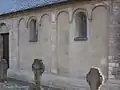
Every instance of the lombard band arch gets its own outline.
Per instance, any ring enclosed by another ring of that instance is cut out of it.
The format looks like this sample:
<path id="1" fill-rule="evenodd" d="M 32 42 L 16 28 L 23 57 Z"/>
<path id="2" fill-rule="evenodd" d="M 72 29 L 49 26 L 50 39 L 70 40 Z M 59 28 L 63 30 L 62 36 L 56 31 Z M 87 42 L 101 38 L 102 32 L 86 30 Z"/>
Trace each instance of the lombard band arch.
<path id="1" fill-rule="evenodd" d="M 68 14 L 68 20 L 70 16 L 69 17 L 69 12 L 66 10 L 61 10 L 57 12 L 56 15 L 56 22 L 57 20 L 59 15 L 63 12 L 64 12 Z M 69 22 L 70 24 L 70 19 Z"/>
<path id="2" fill-rule="evenodd" d="M 74 10 L 72 14 L 72 22 L 74 17 L 77 13 L 81 12 L 85 13 L 88 18 L 88 13 L 86 9 L 82 8 L 78 8 Z"/>
<path id="3" fill-rule="evenodd" d="M 36 16 L 33 16 L 29 17 L 29 18 L 27 22 L 27 28 L 29 28 L 30 21 L 32 20 L 36 20 L 37 22 L 37 17 Z"/>
<path id="4" fill-rule="evenodd" d="M 28 30 L 29 28 L 29 42 L 37 42 L 38 40 L 38 29 L 37 25 L 38 21 L 37 23 L 37 17 L 33 16 L 31 16 L 28 20 L 27 25 Z"/>
<path id="5" fill-rule="evenodd" d="M 49 17 L 49 21 L 51 21 L 51 18 L 49 13 L 46 13 L 44 14 L 40 17 L 39 24 L 41 27 L 42 19 L 44 16 L 48 16 Z"/>
<path id="6" fill-rule="evenodd" d="M 108 9 L 107 11 L 108 7 L 107 4 L 101 3 L 100 4 L 96 4 L 92 9 L 91 13 L 90 17 L 91 15 L 91 21 L 93 18 L 93 12 L 96 8 L 100 7 L 104 7 L 108 13 Z"/>
<path id="7" fill-rule="evenodd" d="M 0 33 L 9 33 L 9 31 L 7 25 L 4 23 L 0 23 Z"/>

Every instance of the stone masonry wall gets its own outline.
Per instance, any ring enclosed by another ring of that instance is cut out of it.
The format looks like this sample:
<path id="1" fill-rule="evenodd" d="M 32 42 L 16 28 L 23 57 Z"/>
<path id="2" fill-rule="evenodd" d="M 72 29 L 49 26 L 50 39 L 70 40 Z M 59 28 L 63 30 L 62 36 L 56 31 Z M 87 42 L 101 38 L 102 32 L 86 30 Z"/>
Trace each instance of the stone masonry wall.
<path id="1" fill-rule="evenodd" d="M 109 21 L 110 19 L 109 28 L 109 38 L 108 36 L 109 40 L 109 78 L 116 78 L 116 79 L 120 78 L 120 1 L 114 0 L 112 1 L 111 2 L 110 9 L 110 13 L 109 14 L 110 16 Z"/>

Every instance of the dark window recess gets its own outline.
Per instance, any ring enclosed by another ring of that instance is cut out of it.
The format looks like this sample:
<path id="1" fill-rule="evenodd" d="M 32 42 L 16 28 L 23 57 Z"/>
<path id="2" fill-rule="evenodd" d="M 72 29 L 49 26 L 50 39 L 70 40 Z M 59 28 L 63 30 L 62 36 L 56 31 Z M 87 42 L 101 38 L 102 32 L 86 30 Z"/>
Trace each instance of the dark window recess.
<path id="1" fill-rule="evenodd" d="M 6 59 L 8 64 L 8 68 L 9 66 L 9 33 L 4 33 L 3 35 L 2 33 L 3 41 L 3 59 Z"/>
<path id="2" fill-rule="evenodd" d="M 32 42 L 37 42 L 38 38 L 37 27 L 36 20 L 32 19 L 34 20 L 31 20 L 29 26 L 30 26 L 30 30 L 29 37 L 30 37 L 29 41 Z"/>
<path id="3" fill-rule="evenodd" d="M 87 17 L 85 13 L 84 12 L 81 12 L 77 13 L 75 17 L 76 31 L 76 35 L 74 39 L 76 41 L 83 41 L 87 40 Z"/>

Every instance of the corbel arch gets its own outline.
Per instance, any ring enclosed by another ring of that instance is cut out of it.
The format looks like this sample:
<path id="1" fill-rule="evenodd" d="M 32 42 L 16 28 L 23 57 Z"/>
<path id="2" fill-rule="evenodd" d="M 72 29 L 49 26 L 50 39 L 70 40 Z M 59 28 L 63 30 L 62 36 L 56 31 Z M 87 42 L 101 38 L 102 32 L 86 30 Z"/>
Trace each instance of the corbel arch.
<path id="1" fill-rule="evenodd" d="M 61 10 L 57 12 L 56 15 L 56 22 L 57 20 L 59 15 L 64 12 L 68 14 L 68 20 L 70 18 L 69 13 L 67 10 Z M 70 24 L 70 19 L 69 22 Z"/>
<path id="2" fill-rule="evenodd" d="M 103 3 L 98 3 L 100 4 L 95 4 L 93 8 L 92 7 L 91 16 L 91 21 L 93 18 L 93 12 L 96 8 L 100 7 L 104 7 L 108 13 L 108 11 L 107 8 L 108 10 L 107 4 Z"/>
<path id="3" fill-rule="evenodd" d="M 49 13 L 45 13 L 41 15 L 39 22 L 39 23 L 41 27 L 42 19 L 44 16 L 48 16 L 49 18 L 49 22 L 51 19 L 50 14 Z"/>
<path id="4" fill-rule="evenodd" d="M 27 28 L 26 23 L 26 22 L 24 18 L 22 16 L 18 21 L 18 25 L 17 23 L 18 29 L 18 37 L 19 35 L 20 24 L 22 20 L 25 21 L 25 25 Z"/>
<path id="5" fill-rule="evenodd" d="M 9 33 L 9 29 L 5 22 L 1 22 L 0 25 L 0 33 Z"/>
<path id="6" fill-rule="evenodd" d="M 37 23 L 37 17 L 36 16 L 32 16 L 30 17 L 29 18 L 27 22 L 27 28 L 29 28 L 29 24 L 31 20 L 36 20 Z"/>
<path id="7" fill-rule="evenodd" d="M 26 20 L 22 17 L 18 20 L 18 24 L 17 25 L 19 29 L 20 22 L 23 20 Z"/>
<path id="8" fill-rule="evenodd" d="M 18 21 L 18 25 L 17 23 L 18 30 L 17 30 L 18 32 L 18 40 L 19 38 L 21 36 L 19 35 L 20 31 L 20 24 L 22 20 L 24 20 L 23 16 L 22 19 L 21 17 Z M 19 40 L 18 41 L 18 45 L 19 44 Z"/>
<path id="9" fill-rule="evenodd" d="M 81 12 L 85 13 L 88 18 L 88 13 L 86 9 L 82 8 L 78 8 L 74 10 L 72 14 L 72 22 L 74 18 L 77 13 Z"/>

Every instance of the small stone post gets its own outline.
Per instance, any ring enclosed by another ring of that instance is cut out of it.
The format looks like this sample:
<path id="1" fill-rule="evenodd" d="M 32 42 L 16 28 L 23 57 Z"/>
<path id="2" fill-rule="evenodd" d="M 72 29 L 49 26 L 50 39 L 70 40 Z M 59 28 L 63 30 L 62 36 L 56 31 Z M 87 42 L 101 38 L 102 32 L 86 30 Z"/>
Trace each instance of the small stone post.
<path id="1" fill-rule="evenodd" d="M 101 74 L 100 76 L 99 70 L 95 68 L 91 68 L 87 75 L 86 76 L 86 80 L 88 83 L 90 87 L 90 90 L 99 90 L 100 88 L 101 83 L 102 85 L 103 78 Z"/>
<path id="2" fill-rule="evenodd" d="M 32 70 L 34 73 L 35 86 L 35 90 L 41 90 L 40 85 L 41 87 L 40 82 L 40 77 L 43 73 L 45 69 L 45 67 L 42 61 L 43 60 L 35 59 L 34 60 L 34 61 L 32 65 Z"/>

